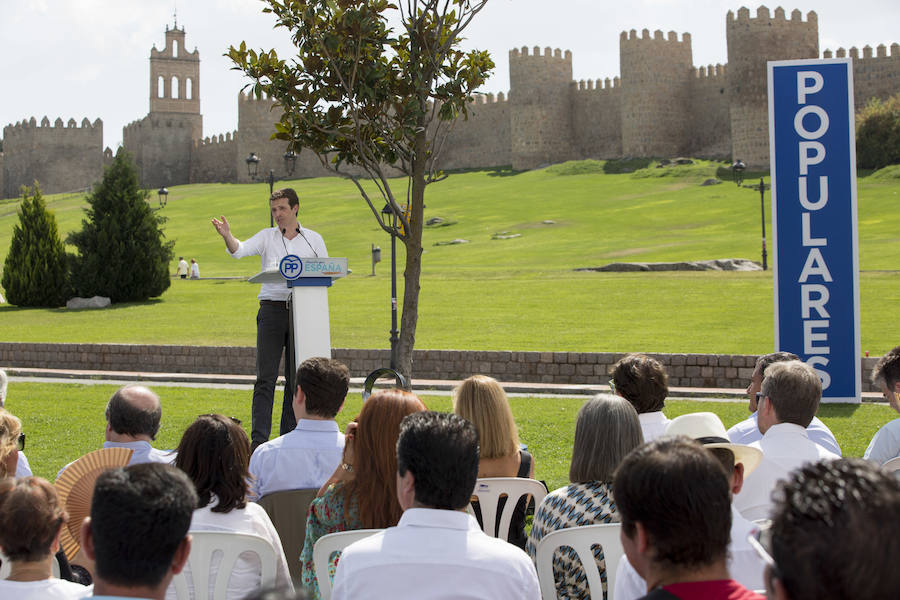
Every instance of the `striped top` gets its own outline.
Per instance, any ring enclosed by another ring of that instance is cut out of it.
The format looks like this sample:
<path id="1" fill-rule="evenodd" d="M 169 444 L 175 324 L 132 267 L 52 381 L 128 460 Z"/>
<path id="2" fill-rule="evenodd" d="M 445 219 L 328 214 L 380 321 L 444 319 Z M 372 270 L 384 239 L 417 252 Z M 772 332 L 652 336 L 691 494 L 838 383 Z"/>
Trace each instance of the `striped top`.
<path id="1" fill-rule="evenodd" d="M 611 494 L 611 484 L 596 481 L 587 483 L 572 483 L 565 487 L 557 489 L 546 496 L 536 511 L 526 546 L 526 550 L 534 562 L 538 543 L 546 535 L 557 530 L 572 527 L 607 523 L 620 521 Z M 553 558 L 553 571 L 558 598 L 579 599 L 590 599 L 586 576 L 580 560 L 572 549 L 556 549 Z M 602 550 L 598 547 L 594 547 L 594 556 L 606 592 L 606 569 Z"/>

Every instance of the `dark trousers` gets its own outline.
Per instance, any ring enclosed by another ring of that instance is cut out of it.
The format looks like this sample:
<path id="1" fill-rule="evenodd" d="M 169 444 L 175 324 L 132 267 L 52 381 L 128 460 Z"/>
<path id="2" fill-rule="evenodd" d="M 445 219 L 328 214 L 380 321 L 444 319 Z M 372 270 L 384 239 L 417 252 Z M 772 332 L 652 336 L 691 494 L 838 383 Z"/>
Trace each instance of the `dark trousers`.
<path id="1" fill-rule="evenodd" d="M 268 304 L 261 304 L 257 316 L 257 345 L 256 378 L 252 399 L 251 420 L 252 426 L 251 441 L 262 443 L 269 439 L 271 429 L 274 394 L 282 352 L 285 351 L 285 382 L 280 430 L 280 436 L 295 429 L 297 422 L 293 410 L 293 358 L 290 343 L 290 313 L 286 305 L 280 306 Z"/>

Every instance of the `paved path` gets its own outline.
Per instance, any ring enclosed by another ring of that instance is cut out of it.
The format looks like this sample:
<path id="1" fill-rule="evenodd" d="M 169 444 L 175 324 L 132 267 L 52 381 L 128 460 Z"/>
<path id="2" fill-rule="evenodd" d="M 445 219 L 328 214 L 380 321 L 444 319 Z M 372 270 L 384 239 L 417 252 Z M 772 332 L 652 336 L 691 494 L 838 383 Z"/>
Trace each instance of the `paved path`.
<path id="1" fill-rule="evenodd" d="M 102 384 L 121 385 L 131 382 L 142 382 L 153 386 L 214 388 L 223 389 L 251 389 L 255 377 L 251 375 L 197 374 L 181 373 L 101 371 L 24 368 L 6 368 L 11 381 L 57 383 L 62 380 L 84 384 Z M 512 397 L 580 397 L 610 391 L 606 385 L 528 383 L 524 382 L 500 382 L 505 391 Z M 744 389 L 706 388 L 670 388 L 669 399 L 687 399 L 746 402 Z M 434 380 L 414 379 L 411 386 L 416 393 L 426 395 L 447 395 L 459 384 L 459 380 Z M 365 378 L 351 378 L 351 391 L 360 393 Z M 881 395 L 874 392 L 865 392 L 862 399 L 867 402 L 880 401 Z M 390 387 L 391 380 L 383 379 L 378 382 L 378 387 Z M 279 378 L 279 385 L 283 385 L 283 378 Z"/>

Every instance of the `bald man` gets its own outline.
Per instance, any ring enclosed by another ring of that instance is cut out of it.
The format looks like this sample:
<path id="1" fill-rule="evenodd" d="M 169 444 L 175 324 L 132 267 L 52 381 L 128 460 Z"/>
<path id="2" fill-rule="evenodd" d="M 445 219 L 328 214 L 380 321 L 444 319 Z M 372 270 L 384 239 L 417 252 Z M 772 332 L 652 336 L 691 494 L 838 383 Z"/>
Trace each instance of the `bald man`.
<path id="1" fill-rule="evenodd" d="M 152 462 L 165 463 L 173 463 L 175 456 L 175 452 L 155 449 L 151 445 L 160 427 L 161 415 L 161 403 L 159 397 L 149 388 L 138 385 L 129 385 L 121 388 L 115 392 L 108 402 L 105 413 L 107 423 L 103 448 L 126 448 L 134 450 L 129 464 L 135 464 Z M 68 465 L 59 471 L 60 475 Z"/>

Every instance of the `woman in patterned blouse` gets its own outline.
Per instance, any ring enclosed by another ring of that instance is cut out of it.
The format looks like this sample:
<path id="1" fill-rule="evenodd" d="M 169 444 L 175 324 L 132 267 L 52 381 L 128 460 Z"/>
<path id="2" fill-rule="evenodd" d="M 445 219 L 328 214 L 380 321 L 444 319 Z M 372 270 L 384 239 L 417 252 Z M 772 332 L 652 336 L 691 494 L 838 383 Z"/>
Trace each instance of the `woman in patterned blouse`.
<path id="1" fill-rule="evenodd" d="M 320 492 L 320 496 L 313 501 L 308 512 L 304 545 L 300 558 L 302 566 L 302 584 L 313 600 L 320 597 L 313 556 L 314 543 L 324 535 L 341 531 L 360 529 L 378 529 L 397 525 L 402 514 L 396 491 L 396 476 L 397 472 L 396 445 L 401 421 L 407 415 L 427 409 L 416 395 L 398 389 L 375 392 L 365 403 L 356 423 L 348 425 L 342 464 Z M 328 576 L 333 579 L 337 559 L 329 565 Z"/>
<path id="2" fill-rule="evenodd" d="M 614 501 L 611 494 L 613 473 L 623 458 L 643 441 L 639 419 L 634 407 L 624 398 L 600 393 L 584 404 L 577 417 L 574 445 L 569 477 L 571 483 L 548 494 L 537 509 L 525 549 L 535 561 L 539 541 L 546 535 L 558 529 L 619 521 Z M 558 549 L 553 554 L 553 572 L 558 598 L 587 599 L 591 597 L 582 565 L 574 551 Z M 606 569 L 602 551 L 597 547 L 593 552 L 606 591 Z"/>

